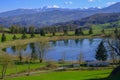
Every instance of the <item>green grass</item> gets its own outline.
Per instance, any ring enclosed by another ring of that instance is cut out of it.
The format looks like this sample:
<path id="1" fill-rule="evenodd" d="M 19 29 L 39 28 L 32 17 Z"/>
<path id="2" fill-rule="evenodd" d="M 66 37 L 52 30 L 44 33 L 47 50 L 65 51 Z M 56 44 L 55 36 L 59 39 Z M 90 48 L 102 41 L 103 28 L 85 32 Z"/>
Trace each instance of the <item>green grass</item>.
<path id="1" fill-rule="evenodd" d="M 17 65 L 12 65 L 8 66 L 6 73 L 6 75 L 12 74 L 20 72 L 27 71 L 28 69 L 28 64 L 21 64 Z M 39 64 L 41 63 L 37 63 L 35 64 L 30 64 L 30 68 L 31 70 L 34 69 L 43 67 L 47 64 L 45 63 L 43 63 Z M 0 64 L 0 71 L 1 73 L 1 68 L 2 68 Z"/>
<path id="2" fill-rule="evenodd" d="M 104 28 L 105 29 L 105 32 L 106 34 L 110 34 L 111 32 L 113 32 L 114 28 L 105 28 L 104 25 L 101 26 L 101 25 L 93 25 L 92 29 L 93 28 L 93 34 L 91 35 L 88 34 L 89 30 L 84 30 L 84 33 L 85 35 L 84 35 L 84 38 L 85 36 L 90 36 L 90 37 L 94 35 L 97 35 L 97 34 L 102 34 L 101 31 Z M 12 41 L 13 40 L 12 38 L 13 38 L 14 34 L 8 34 L 7 32 L 5 35 L 6 35 L 6 41 Z M 64 35 L 64 33 L 63 32 L 56 32 L 55 34 L 56 34 L 56 36 L 60 36 L 60 37 Z M 70 31 L 68 32 L 68 36 L 74 36 L 75 34 L 74 34 L 75 32 L 74 31 Z M 21 39 L 22 34 L 15 34 L 18 39 Z M 46 34 L 46 36 L 45 37 L 52 37 L 53 35 L 49 33 L 49 34 Z M 39 34 L 35 34 L 35 38 L 39 38 L 39 37 L 42 37 Z M 28 39 L 30 38 L 30 34 L 26 34 Z M 0 34 L 0 42 L 1 42 L 1 36 L 2 34 Z M 102 27 L 103 26 L 103 27 Z M 120 29 L 120 28 L 119 28 Z"/>
<path id="3" fill-rule="evenodd" d="M 10 34 L 6 33 L 5 36 L 6 34 L 6 41 L 10 41 L 14 39 L 13 38 L 14 34 Z M 17 38 L 17 39 L 21 39 L 22 34 L 15 34 Z M 39 34 L 35 34 L 36 39 L 37 38 L 41 36 Z M 26 34 L 27 38 L 30 38 L 30 34 Z M 0 34 L 0 41 L 1 43 L 1 38 L 2 34 Z"/>
<path id="4" fill-rule="evenodd" d="M 8 80 L 90 80 L 94 79 L 94 80 L 102 78 L 106 78 L 110 73 L 112 70 L 108 70 L 110 69 L 106 70 L 97 70 L 83 71 L 71 71 L 61 72 L 57 72 L 43 73 L 36 75 L 28 76 L 24 76 L 13 78 L 5 79 Z"/>

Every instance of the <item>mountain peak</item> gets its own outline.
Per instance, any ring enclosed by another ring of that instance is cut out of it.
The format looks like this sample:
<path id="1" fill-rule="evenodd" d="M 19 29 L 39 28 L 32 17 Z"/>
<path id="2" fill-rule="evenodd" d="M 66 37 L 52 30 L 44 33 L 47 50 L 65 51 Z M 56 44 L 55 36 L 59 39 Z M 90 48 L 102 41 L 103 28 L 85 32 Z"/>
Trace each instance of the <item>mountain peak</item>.
<path id="1" fill-rule="evenodd" d="M 114 4 L 103 9 L 104 11 L 111 12 L 120 12 L 120 2 L 118 2 Z"/>
<path id="2" fill-rule="evenodd" d="M 24 26 L 28 26 L 32 25 L 37 26 L 45 26 L 52 25 L 58 23 L 72 21 L 80 19 L 93 15 L 97 13 L 115 13 L 115 12 L 117 13 L 118 12 L 119 14 L 120 10 L 120 2 L 115 4 L 114 4 L 108 7 L 99 9 L 100 8 L 94 8 L 80 9 L 82 8 L 74 9 L 60 8 L 60 7 L 55 5 L 51 6 L 46 6 L 41 8 L 35 9 L 19 9 L 6 12 L 2 13 L 0 13 L 0 17 L 6 20 L 7 22 L 8 20 L 8 23 L 4 23 L 4 22 L 2 19 L 1 22 L 2 20 L 1 24 L 5 24 L 6 26 L 6 24 L 10 25 L 12 24 L 16 24 Z"/>

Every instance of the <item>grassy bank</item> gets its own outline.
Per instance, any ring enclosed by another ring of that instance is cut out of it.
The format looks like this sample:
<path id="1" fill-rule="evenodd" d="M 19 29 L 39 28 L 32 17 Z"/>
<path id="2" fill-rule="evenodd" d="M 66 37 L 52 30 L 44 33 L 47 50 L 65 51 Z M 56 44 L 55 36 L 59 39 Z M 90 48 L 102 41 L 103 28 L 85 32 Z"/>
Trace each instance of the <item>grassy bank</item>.
<path id="1" fill-rule="evenodd" d="M 42 73 L 37 75 L 25 76 L 24 76 L 13 78 L 5 79 L 8 80 L 100 80 L 101 78 L 105 78 L 109 75 L 112 70 L 108 69 L 109 70 L 92 70 L 88 71 L 90 70 L 80 71 L 72 71 L 58 72 L 52 72 L 45 74 L 47 73 Z"/>
<path id="2" fill-rule="evenodd" d="M 47 41 L 53 41 L 60 40 L 71 39 L 75 39 L 86 38 L 90 38 L 101 37 L 99 36 L 93 36 L 95 37 L 91 36 L 55 36 L 51 37 L 43 37 L 33 38 L 25 39 L 21 40 L 23 39 L 16 40 L 12 41 L 14 40 L 8 41 L 1 43 L 0 47 L 1 49 L 4 48 L 11 46 L 15 46 L 22 45 L 34 42 Z"/>
<path id="3" fill-rule="evenodd" d="M 13 65 L 9 65 L 6 72 L 6 75 L 15 74 L 21 72 L 27 71 L 28 69 L 28 64 L 11 64 Z M 33 63 L 35 64 L 30 64 L 30 69 L 33 70 L 37 68 L 45 67 L 46 65 L 46 63 Z M 1 66 L 0 64 L 0 68 L 1 70 Z M 1 72 L 1 71 L 0 70 L 0 72 Z"/>

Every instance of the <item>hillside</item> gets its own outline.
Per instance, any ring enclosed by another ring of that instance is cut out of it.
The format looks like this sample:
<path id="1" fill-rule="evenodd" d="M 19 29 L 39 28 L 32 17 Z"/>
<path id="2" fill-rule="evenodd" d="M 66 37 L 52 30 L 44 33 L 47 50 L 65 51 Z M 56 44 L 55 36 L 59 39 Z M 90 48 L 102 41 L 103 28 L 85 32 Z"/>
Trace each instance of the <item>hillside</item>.
<path id="1" fill-rule="evenodd" d="M 111 23 L 111 24 L 111 25 L 115 25 L 113 24 L 112 23 L 117 22 L 119 22 L 120 20 L 120 13 L 98 13 L 100 14 L 96 14 L 85 18 L 83 18 L 79 20 L 72 21 L 64 23 L 61 23 L 53 25 L 54 26 L 68 26 L 66 25 L 70 26 L 68 25 L 80 26 L 85 27 L 89 27 L 93 25 L 103 24 L 107 23 Z M 116 23 L 115 23 L 116 25 L 118 24 Z M 110 27 L 110 26 L 109 25 L 109 27 Z"/>
<path id="2" fill-rule="evenodd" d="M 1 21 L 1 24 L 5 25 L 7 27 L 12 24 L 15 24 L 23 26 L 27 26 L 34 25 L 36 27 L 40 27 L 52 25 L 58 23 L 62 23 L 72 21 L 79 20 L 83 18 L 88 17 L 95 14 L 102 13 L 119 13 L 120 11 L 120 2 L 118 3 L 117 3 L 108 7 L 102 9 L 94 8 L 96 9 L 91 8 L 87 9 L 70 9 L 54 8 L 56 9 L 52 8 L 48 8 L 36 9 L 19 9 L 11 11 L 0 13 L 0 17 L 7 22 Z M 86 21 L 85 18 L 84 20 Z M 83 22 L 84 24 L 84 21 Z"/>

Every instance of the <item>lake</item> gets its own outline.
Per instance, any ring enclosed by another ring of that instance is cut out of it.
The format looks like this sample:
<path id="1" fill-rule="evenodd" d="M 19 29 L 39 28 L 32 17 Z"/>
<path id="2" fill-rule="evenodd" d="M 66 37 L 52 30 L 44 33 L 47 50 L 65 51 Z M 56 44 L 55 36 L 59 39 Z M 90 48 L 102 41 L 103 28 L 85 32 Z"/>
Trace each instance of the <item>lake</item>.
<path id="1" fill-rule="evenodd" d="M 75 61 L 77 60 L 79 55 L 80 55 L 81 52 L 82 55 L 84 60 L 96 60 L 95 57 L 95 55 L 98 45 L 102 39 L 103 38 L 95 38 L 91 39 L 84 39 L 68 40 L 53 41 L 49 42 L 50 46 L 51 46 L 50 49 L 47 50 L 45 56 L 44 54 L 44 59 L 47 60 L 52 60 L 57 61 L 63 58 L 63 56 L 65 60 L 68 61 Z M 17 48 L 13 47 L 10 47 L 6 48 L 6 52 L 13 55 L 17 55 L 19 51 L 21 52 L 24 57 L 27 54 L 31 54 L 33 49 L 31 48 L 30 44 L 28 44 Z M 32 43 L 33 45 L 38 43 Z M 37 48 L 35 47 L 34 47 L 35 49 Z"/>

